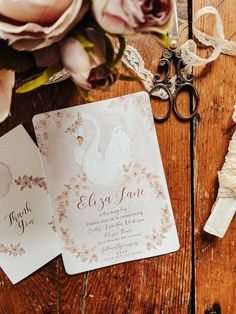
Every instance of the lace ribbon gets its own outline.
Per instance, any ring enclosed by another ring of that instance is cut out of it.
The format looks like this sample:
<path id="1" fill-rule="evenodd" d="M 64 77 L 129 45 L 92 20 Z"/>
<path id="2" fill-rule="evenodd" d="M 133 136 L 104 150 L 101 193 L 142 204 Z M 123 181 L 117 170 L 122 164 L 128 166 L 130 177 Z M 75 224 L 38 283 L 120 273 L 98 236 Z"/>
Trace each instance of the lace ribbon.
<path id="1" fill-rule="evenodd" d="M 236 55 L 236 42 L 227 40 L 224 37 L 224 28 L 222 20 L 218 12 L 214 7 L 206 6 L 198 11 L 194 16 L 193 21 L 193 32 L 198 41 L 205 45 L 214 49 L 211 56 L 205 59 L 200 57 L 196 54 L 197 45 L 193 40 L 189 40 L 181 46 L 181 55 L 183 60 L 187 65 L 196 67 L 198 66 L 205 65 L 217 59 L 221 53 L 229 55 Z M 211 14 L 215 15 L 216 20 L 213 31 L 213 36 L 211 36 L 198 30 L 196 26 L 195 26 L 198 19 L 205 14 Z"/>
<path id="2" fill-rule="evenodd" d="M 235 132 L 230 142 L 228 150 L 228 153 L 225 159 L 225 162 L 222 169 L 218 174 L 220 187 L 219 186 L 218 197 L 223 197 L 223 198 L 227 197 L 231 198 L 236 197 L 236 132 Z M 236 124 L 236 105 L 235 107 L 235 111 L 233 115 L 233 119 Z"/>
<path id="3" fill-rule="evenodd" d="M 211 62 L 217 59 L 221 53 L 229 55 L 236 55 L 236 42 L 227 40 L 224 37 L 224 30 L 223 23 L 220 16 L 218 12 L 214 7 L 206 6 L 198 11 L 193 18 L 193 32 L 198 41 L 204 45 L 213 47 L 213 51 L 211 56 L 207 58 L 203 58 L 199 57 L 196 53 L 197 47 L 196 43 L 191 39 L 185 42 L 181 47 L 181 55 L 183 60 L 186 65 L 184 73 L 189 73 L 192 71 L 192 67 L 197 67 Z M 145 69 L 144 62 L 143 58 L 137 50 L 132 45 L 127 45 L 125 52 L 123 56 L 122 61 L 126 67 L 132 70 L 143 80 L 142 82 L 146 90 L 149 91 L 153 86 L 153 80 L 154 76 L 149 70 Z M 216 19 L 213 32 L 213 37 L 207 34 L 202 32 L 196 27 L 196 23 L 201 16 L 206 14 L 214 14 Z M 156 95 L 163 99 L 169 98 L 165 91 L 160 89 Z M 176 75 L 171 79 L 172 87 L 172 94 L 175 90 L 175 81 Z"/>
<path id="4" fill-rule="evenodd" d="M 154 76 L 151 71 L 150 71 L 145 68 L 144 61 L 137 49 L 132 46 L 127 44 L 126 47 L 122 60 L 123 64 L 129 69 L 133 70 L 138 76 L 138 77 L 142 79 L 142 83 L 144 87 L 147 91 L 150 91 L 154 86 Z M 160 89 L 155 93 L 154 94 L 162 99 L 168 99 L 168 95 L 164 89 Z M 175 81 L 175 75 L 171 80 L 171 84 L 172 88 L 176 85 L 174 83 Z M 174 92 L 173 89 L 172 92 Z"/>

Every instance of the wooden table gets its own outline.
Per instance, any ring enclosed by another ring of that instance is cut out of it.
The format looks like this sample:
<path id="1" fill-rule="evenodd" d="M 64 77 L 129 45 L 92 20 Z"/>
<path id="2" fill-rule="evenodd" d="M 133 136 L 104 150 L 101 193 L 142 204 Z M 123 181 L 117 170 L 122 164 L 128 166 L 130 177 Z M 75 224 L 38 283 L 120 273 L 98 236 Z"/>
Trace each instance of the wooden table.
<path id="1" fill-rule="evenodd" d="M 214 313 L 231 314 L 236 313 L 236 264 L 235 243 L 236 225 L 234 219 L 224 239 L 220 239 L 212 237 L 203 232 L 203 227 L 209 215 L 217 193 L 217 171 L 221 169 L 234 126 L 231 117 L 236 99 L 235 92 L 235 58 L 222 55 L 217 61 L 205 67 L 196 70 L 196 84 L 201 96 L 198 119 L 193 123 L 181 123 L 173 116 L 166 123 L 156 126 L 158 137 L 181 245 L 179 252 L 164 256 L 126 263 L 74 276 L 70 276 L 65 273 L 61 258 L 59 257 L 14 287 L 1 270 L 0 273 L 0 314 L 11 314 L 56 313 L 67 314 L 84 313 L 88 314 L 189 313 Z M 34 137 L 31 119 L 34 114 L 83 102 L 69 81 L 55 86 L 44 87 L 28 95 L 13 97 L 12 114 L 0 127 L 0 136 L 19 124 L 23 124 L 32 137 Z M 236 40 L 235 28 L 236 9 L 235 0 L 201 0 L 193 2 L 193 13 L 205 4 L 217 7 L 224 21 L 226 38 Z M 144 37 L 136 45 L 146 62 L 146 67 L 154 72 L 162 49 L 154 37 Z M 108 92 L 94 94 L 97 100 L 116 96 L 142 90 L 142 86 L 137 83 L 128 84 L 119 82 Z M 200 29 L 211 32 L 213 21 L 210 17 L 200 21 Z M 203 56 L 208 56 L 212 50 L 200 49 L 199 53 Z M 181 9 L 183 19 L 191 18 L 191 14 Z M 177 6 L 185 8 L 185 0 L 180 0 Z M 182 40 L 187 38 L 187 28 L 181 34 Z M 182 104 L 189 105 L 189 99 L 180 99 Z M 191 12 L 191 1 L 189 1 L 189 12 Z"/>

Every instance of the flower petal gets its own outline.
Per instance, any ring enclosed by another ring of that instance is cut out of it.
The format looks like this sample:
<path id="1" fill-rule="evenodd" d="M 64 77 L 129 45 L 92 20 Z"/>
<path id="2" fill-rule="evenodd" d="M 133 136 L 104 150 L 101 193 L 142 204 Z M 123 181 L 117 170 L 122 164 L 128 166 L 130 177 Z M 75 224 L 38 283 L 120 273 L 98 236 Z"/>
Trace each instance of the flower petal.
<path id="1" fill-rule="evenodd" d="M 0 0 L 0 14 L 5 16 L 16 21 L 23 22 L 29 22 L 40 23 L 44 24 L 53 22 L 57 20 L 71 4 L 72 0 L 65 0 L 61 1 L 55 0 L 23 0 L 25 1 L 19 0 Z"/>
<path id="2" fill-rule="evenodd" d="M 11 100 L 12 94 L 12 89 L 14 85 L 15 79 L 15 74 L 13 71 L 7 70 L 0 70 L 0 122 L 4 121 L 8 116 L 10 111 Z"/>
<path id="3" fill-rule="evenodd" d="M 88 3 L 81 0 L 73 0 L 70 6 L 58 19 L 57 21 L 50 26 L 43 26 L 39 24 L 33 23 L 29 23 L 23 24 L 14 22 L 14 20 L 5 19 L 1 17 L 0 22 L 0 38 L 7 39 L 9 43 L 14 48 L 18 50 L 26 50 L 30 51 L 43 48 L 61 40 L 81 19 L 87 10 L 88 8 Z"/>
<path id="4" fill-rule="evenodd" d="M 110 33 L 122 34 L 124 33 L 126 28 L 126 24 L 124 20 L 122 18 L 117 12 L 117 10 L 112 11 L 117 13 L 115 15 L 111 14 L 111 10 L 107 11 L 107 6 L 109 6 L 110 1 L 108 0 L 93 0 L 93 4 L 92 8 L 94 15 L 96 19 L 103 29 Z M 120 6 L 116 3 L 115 7 L 119 7 Z M 119 13 L 120 9 L 118 9 Z"/>
<path id="5" fill-rule="evenodd" d="M 91 65 L 89 55 L 78 40 L 72 38 L 68 38 L 62 42 L 61 47 L 60 45 L 62 61 L 65 68 L 70 74 L 76 83 L 82 86 L 88 85 L 87 84 L 87 80 L 89 76 L 91 69 Z"/>
<path id="6" fill-rule="evenodd" d="M 129 35 L 133 35 L 137 33 L 154 32 L 165 34 L 171 25 L 171 16 L 173 9 L 172 0 L 101 0 L 93 0 L 92 5 L 92 10 L 97 21 L 103 29 L 110 33 Z"/>

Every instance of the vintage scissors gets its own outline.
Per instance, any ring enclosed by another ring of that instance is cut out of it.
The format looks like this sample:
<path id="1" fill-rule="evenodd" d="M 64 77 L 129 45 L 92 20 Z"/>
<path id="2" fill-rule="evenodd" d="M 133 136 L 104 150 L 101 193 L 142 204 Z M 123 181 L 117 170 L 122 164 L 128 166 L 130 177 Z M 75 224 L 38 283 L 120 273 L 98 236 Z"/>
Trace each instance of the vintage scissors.
<path id="1" fill-rule="evenodd" d="M 189 121 L 197 114 L 198 107 L 200 98 L 197 90 L 193 83 L 194 79 L 194 75 L 191 73 L 184 76 L 182 73 L 182 69 L 186 66 L 183 61 L 181 57 L 181 50 L 179 46 L 178 39 L 178 21 L 176 5 L 174 0 L 174 21 L 173 26 L 169 34 L 169 42 L 170 40 L 169 48 L 165 49 L 163 53 L 158 66 L 158 70 L 160 69 L 163 74 L 164 71 L 164 76 L 163 80 L 158 72 L 154 77 L 153 88 L 148 92 L 151 98 L 160 100 L 160 96 L 158 96 L 158 92 L 161 88 L 163 90 L 167 93 L 168 103 L 168 109 L 165 115 L 161 117 L 157 116 L 154 112 L 153 116 L 155 121 L 160 123 L 165 121 L 169 118 L 172 110 L 176 116 L 179 120 L 184 122 Z M 188 115 L 182 115 L 178 109 L 177 102 L 177 96 L 184 90 L 188 90 L 191 96 L 193 95 L 195 99 L 195 106 L 193 111 Z M 171 66 L 171 60 L 175 66 L 176 72 L 175 91 L 172 95 L 171 89 L 172 85 L 170 76 Z"/>

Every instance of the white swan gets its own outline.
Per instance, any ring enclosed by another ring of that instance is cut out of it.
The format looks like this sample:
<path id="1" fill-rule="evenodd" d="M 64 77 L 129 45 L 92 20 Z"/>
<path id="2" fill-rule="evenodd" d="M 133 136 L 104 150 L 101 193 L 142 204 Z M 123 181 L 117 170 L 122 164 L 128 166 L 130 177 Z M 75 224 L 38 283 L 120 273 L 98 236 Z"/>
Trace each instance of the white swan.
<path id="1" fill-rule="evenodd" d="M 76 162 L 82 169 L 86 175 L 88 180 L 94 184 L 103 185 L 107 185 L 116 179 L 117 175 L 121 173 L 123 165 L 129 163 L 131 160 L 131 156 L 130 139 L 122 126 L 118 126 L 113 129 L 111 135 L 110 141 L 104 153 L 99 151 L 99 147 L 101 136 L 101 131 L 100 127 L 98 123 L 94 118 L 89 115 L 82 114 L 81 116 L 83 121 L 87 120 L 91 122 L 94 126 L 95 134 L 91 142 L 86 150 L 84 148 L 81 140 L 84 136 L 84 132 L 83 128 L 79 128 L 77 136 L 79 142 L 76 146 L 74 150 L 74 158 Z"/>

